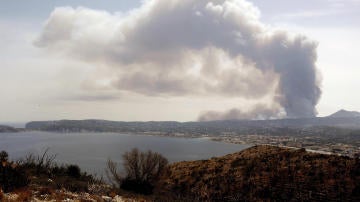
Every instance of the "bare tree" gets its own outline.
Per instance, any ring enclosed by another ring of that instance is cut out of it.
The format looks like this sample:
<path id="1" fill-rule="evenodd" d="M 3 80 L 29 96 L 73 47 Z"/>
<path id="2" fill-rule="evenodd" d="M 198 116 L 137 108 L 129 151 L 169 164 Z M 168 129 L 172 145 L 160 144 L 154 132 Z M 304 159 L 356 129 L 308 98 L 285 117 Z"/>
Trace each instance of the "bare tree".
<path id="1" fill-rule="evenodd" d="M 166 167 L 168 163 L 168 160 L 160 154 L 156 152 L 149 151 L 145 152 L 140 152 L 136 147 L 129 152 L 126 152 L 123 156 L 123 164 L 126 175 L 123 177 L 119 174 L 116 163 L 109 159 L 107 164 L 107 168 L 106 173 L 110 181 L 113 185 L 117 185 L 122 188 L 139 192 L 145 192 L 147 193 L 151 192 L 155 181 L 159 178 L 162 172 Z"/>
<path id="2" fill-rule="evenodd" d="M 158 178 L 161 173 L 168 163 L 167 159 L 160 154 L 156 152 L 149 151 L 145 152 L 141 152 L 135 147 L 131 152 L 127 152 L 123 155 L 124 165 L 125 170 L 127 174 L 127 178 L 132 180 L 141 181 L 150 181 Z"/>
<path id="3" fill-rule="evenodd" d="M 110 182 L 114 186 L 120 187 L 122 182 L 123 178 L 118 171 L 118 167 L 116 162 L 115 162 L 110 159 L 108 159 L 107 164 L 107 169 L 105 169 L 105 172 L 107 177 Z"/>

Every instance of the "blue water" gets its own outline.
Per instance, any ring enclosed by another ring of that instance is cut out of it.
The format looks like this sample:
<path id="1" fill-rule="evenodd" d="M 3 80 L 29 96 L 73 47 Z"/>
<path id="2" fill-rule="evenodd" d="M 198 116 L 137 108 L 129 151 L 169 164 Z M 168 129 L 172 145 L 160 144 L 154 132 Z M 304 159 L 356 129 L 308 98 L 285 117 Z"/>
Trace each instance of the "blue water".
<path id="1" fill-rule="evenodd" d="M 38 154 L 42 154 L 46 148 L 50 148 L 49 154 L 57 154 L 56 161 L 60 164 L 77 164 L 84 170 L 92 174 L 103 175 L 108 157 L 121 164 L 121 155 L 125 152 L 130 150 L 135 147 L 141 150 L 152 150 L 160 153 L 167 158 L 171 162 L 206 159 L 216 156 L 220 156 L 242 150 L 248 147 L 247 145 L 232 144 L 212 141 L 206 138 L 179 138 L 141 135 L 134 135 L 114 133 L 58 133 L 36 132 L 23 132 L 19 133 L 0 133 L 0 150 L 4 150 L 8 152 L 11 160 L 16 160 L 30 153 Z"/>

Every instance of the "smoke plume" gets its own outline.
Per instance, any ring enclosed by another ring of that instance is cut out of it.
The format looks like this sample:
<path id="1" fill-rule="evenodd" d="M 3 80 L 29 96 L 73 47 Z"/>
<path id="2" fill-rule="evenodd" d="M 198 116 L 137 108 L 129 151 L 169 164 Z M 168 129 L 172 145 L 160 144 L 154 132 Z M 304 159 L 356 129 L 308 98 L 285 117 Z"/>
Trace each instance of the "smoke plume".
<path id="1" fill-rule="evenodd" d="M 119 91 L 136 93 L 149 96 L 192 96 L 234 98 L 244 98 L 255 102 L 266 97 L 271 97 L 271 104 L 264 108 L 258 105 L 248 110 L 233 109 L 228 112 L 211 112 L 200 115 L 201 120 L 244 118 L 275 118 L 280 116 L 295 117 L 311 117 L 316 115 L 315 107 L 321 94 L 315 63 L 317 58 L 316 51 L 317 44 L 304 36 L 292 36 L 284 31 L 276 30 L 260 22 L 260 11 L 252 4 L 244 0 L 147 0 L 142 6 L 127 13 L 111 13 L 83 8 L 62 7 L 54 10 L 47 21 L 43 31 L 34 44 L 50 51 L 81 60 L 113 72 L 106 79 L 106 85 Z M 94 84 L 98 83 L 95 79 Z"/>
<path id="2" fill-rule="evenodd" d="M 202 113 L 199 117 L 199 121 L 203 121 L 222 120 L 243 120 L 254 119 L 258 120 L 278 118 L 284 116 L 278 110 L 278 108 L 274 107 L 268 107 L 264 105 L 256 105 L 253 109 L 249 110 L 245 109 L 244 111 L 235 108 L 227 111 L 225 112 L 209 111 Z"/>

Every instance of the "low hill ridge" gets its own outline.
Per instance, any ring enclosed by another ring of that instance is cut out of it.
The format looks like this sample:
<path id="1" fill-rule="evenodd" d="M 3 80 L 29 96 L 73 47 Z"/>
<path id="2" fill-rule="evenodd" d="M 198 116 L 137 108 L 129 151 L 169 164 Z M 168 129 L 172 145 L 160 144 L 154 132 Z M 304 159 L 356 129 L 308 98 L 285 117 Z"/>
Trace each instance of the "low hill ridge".
<path id="1" fill-rule="evenodd" d="M 71 120 L 49 121 L 37 121 L 26 123 L 26 130 L 34 130 L 58 132 L 80 132 L 84 131 L 101 132 L 158 132 L 167 134 L 172 133 L 201 134 L 219 134 L 223 132 L 231 132 L 248 134 L 256 132 L 258 134 L 267 133 L 275 130 L 274 134 L 282 133 L 281 129 L 295 129 L 307 127 L 329 126 L 334 127 L 345 127 L 360 128 L 360 117 L 320 117 L 314 118 L 292 119 L 264 120 L 229 120 L 205 122 L 177 122 L 173 121 L 145 122 L 125 122 L 117 121 L 95 120 Z"/>
<path id="2" fill-rule="evenodd" d="M 269 146 L 256 146 L 240 152 L 217 158 L 213 158 L 208 160 L 175 163 L 171 165 L 168 172 L 163 176 L 159 186 L 161 189 L 158 195 L 171 195 L 195 201 L 269 201 L 275 200 L 278 201 L 360 201 L 360 166 L 359 159 L 355 159 L 331 155 L 326 155 L 306 152 L 304 149 L 292 149 Z"/>
<path id="3" fill-rule="evenodd" d="M 330 115 L 329 117 L 336 118 L 354 117 L 360 117 L 360 112 L 354 111 L 348 111 L 343 109 L 341 110 L 340 110 L 336 112 L 335 113 Z"/>
<path id="4" fill-rule="evenodd" d="M 11 132 L 18 132 L 18 130 L 12 127 L 3 125 L 0 125 L 0 133 Z"/>

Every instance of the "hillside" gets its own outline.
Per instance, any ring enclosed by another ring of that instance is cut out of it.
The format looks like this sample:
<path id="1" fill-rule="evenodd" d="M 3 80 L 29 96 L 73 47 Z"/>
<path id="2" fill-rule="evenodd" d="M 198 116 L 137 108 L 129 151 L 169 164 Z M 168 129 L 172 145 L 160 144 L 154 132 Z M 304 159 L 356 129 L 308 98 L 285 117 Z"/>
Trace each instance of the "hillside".
<path id="1" fill-rule="evenodd" d="M 168 172 L 164 174 L 159 184 L 158 195 L 163 196 L 171 196 L 175 198 L 188 198 L 189 200 L 232 201 L 271 201 L 275 200 L 282 201 L 360 201 L 360 165 L 359 160 L 343 157 L 309 153 L 302 149 L 298 150 L 267 146 L 256 146 L 238 153 L 231 154 L 221 157 L 208 160 L 188 162 L 181 162 L 172 164 Z"/>
<path id="2" fill-rule="evenodd" d="M 109 186 L 98 180 L 92 176 L 82 172 L 77 165 L 58 165 L 53 162 L 55 156 L 44 154 L 45 158 L 30 156 L 19 162 L 7 161 L 7 155 L 2 155 L 3 159 L 0 165 L 0 172 L 4 174 L 0 176 L 0 201 L 112 201 L 360 201 L 360 158 L 341 157 L 334 155 L 325 155 L 307 152 L 303 149 L 291 149 L 263 145 L 250 148 L 237 153 L 205 160 L 186 162 L 178 162 L 169 165 L 156 180 L 154 193 L 150 195 L 143 195 Z"/>
<path id="3" fill-rule="evenodd" d="M 335 113 L 330 115 L 329 117 L 336 118 L 342 118 L 347 117 L 349 118 L 354 117 L 352 118 L 356 117 L 360 117 L 360 112 L 354 111 L 348 111 L 341 109 L 343 110 L 340 110 L 336 112 Z"/>

